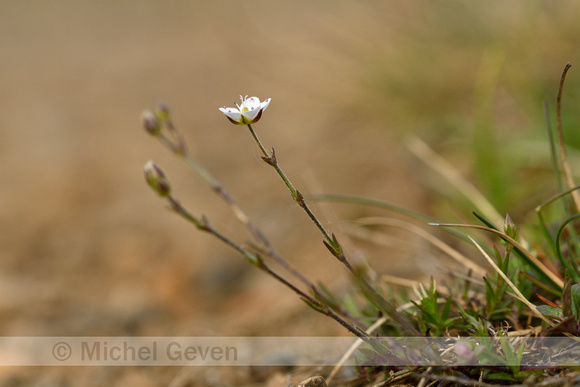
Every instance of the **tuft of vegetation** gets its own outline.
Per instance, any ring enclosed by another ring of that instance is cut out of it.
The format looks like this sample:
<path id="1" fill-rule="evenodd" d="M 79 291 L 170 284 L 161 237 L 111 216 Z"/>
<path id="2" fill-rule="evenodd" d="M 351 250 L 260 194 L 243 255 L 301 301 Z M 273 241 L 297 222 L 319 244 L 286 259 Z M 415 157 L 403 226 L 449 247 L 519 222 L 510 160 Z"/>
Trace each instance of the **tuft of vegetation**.
<path id="1" fill-rule="evenodd" d="M 251 244 L 243 244 L 214 227 L 207 217 L 195 214 L 183 206 L 175 195 L 170 180 L 158 165 L 148 161 L 145 170 L 146 181 L 169 205 L 170 209 L 200 230 L 210 234 L 236 251 L 250 264 L 283 284 L 315 311 L 331 318 L 360 340 L 323 376 L 337 384 L 362 385 L 373 383 L 383 386 L 404 384 L 461 385 L 481 386 L 513 383 L 560 385 L 577 383 L 579 377 L 574 367 L 579 357 L 574 349 L 580 332 L 580 239 L 576 225 L 580 215 L 580 186 L 576 185 L 567 156 L 561 117 L 562 91 L 570 65 L 566 64 L 557 93 L 556 126 L 553 130 L 545 105 L 547 130 L 558 192 L 534 208 L 537 218 L 530 224 L 518 225 L 507 215 L 500 215 L 491 203 L 450 164 L 417 137 L 410 137 L 407 143 L 410 150 L 471 202 L 473 223 L 445 223 L 406 208 L 369 198 L 333 194 L 306 196 L 296 187 L 280 165 L 274 149 L 264 146 L 254 128 L 270 101 L 261 102 L 256 97 L 244 98 L 237 108 L 220 109 L 233 124 L 245 125 L 262 155 L 262 159 L 277 174 L 288 189 L 290 198 L 312 223 L 314 232 L 318 232 L 332 259 L 338 260 L 349 271 L 352 281 L 351 293 L 338 295 L 322 284 L 316 284 L 292 265 L 291 261 L 278 252 L 264 232 L 242 209 L 220 181 L 196 160 L 173 122 L 170 108 L 161 103 L 156 110 L 143 112 L 143 125 L 147 132 L 190 166 L 229 207 L 234 215 L 249 231 L 253 239 Z M 387 210 L 424 223 L 425 228 L 390 216 L 358 219 L 354 227 L 359 235 L 380 237 L 385 231 L 377 232 L 378 227 L 395 227 L 412 233 L 458 263 L 444 278 L 433 278 L 426 284 L 409 281 L 405 283 L 412 291 L 383 290 L 366 265 L 353 260 L 340 242 L 341 238 L 327 230 L 324 224 L 311 209 L 311 200 L 369 206 L 379 210 Z M 356 374 L 346 378 L 339 373 L 343 364 L 355 357 Z M 489 148 L 477 157 L 492 157 Z M 444 237 L 429 230 L 447 230 Z M 485 265 L 476 263 L 475 256 L 484 259 Z"/>

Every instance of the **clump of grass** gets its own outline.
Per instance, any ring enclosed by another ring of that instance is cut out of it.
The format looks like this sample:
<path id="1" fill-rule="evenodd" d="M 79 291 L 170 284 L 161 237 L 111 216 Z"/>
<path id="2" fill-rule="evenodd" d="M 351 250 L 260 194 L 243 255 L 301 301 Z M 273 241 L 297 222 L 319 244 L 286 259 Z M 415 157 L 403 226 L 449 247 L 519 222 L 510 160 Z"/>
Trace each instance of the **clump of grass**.
<path id="1" fill-rule="evenodd" d="M 580 243 L 574 223 L 580 218 L 580 197 L 567 159 L 561 119 L 561 95 L 569 65 L 564 69 L 558 91 L 556 131 L 552 130 L 546 113 L 554 169 L 559 192 L 536 207 L 539 232 L 526 234 L 530 228 L 517 226 L 509 215 L 501 216 L 490 201 L 449 164 L 418 138 L 412 137 L 408 143 L 410 150 L 442 176 L 472 203 L 474 224 L 443 223 L 417 212 L 373 199 L 342 195 L 320 195 L 305 197 L 284 172 L 273 150 L 264 146 L 254 128 L 270 100 L 260 104 L 258 98 L 244 99 L 238 108 L 220 109 L 233 123 L 246 126 L 262 155 L 262 160 L 273 169 L 288 189 L 290 198 L 312 223 L 329 252 L 329 257 L 343 264 L 351 276 L 353 287 L 351 294 L 338 296 L 323 285 L 313 283 L 278 252 L 264 233 L 240 207 L 222 184 L 196 160 L 173 122 L 169 108 L 161 103 L 155 111 L 145 111 L 142 117 L 146 131 L 177 156 L 185 160 L 228 206 L 239 221 L 247 227 L 254 241 L 250 246 L 243 245 L 214 227 L 207 217 L 195 215 L 183 206 L 174 194 L 170 180 L 160 168 L 151 161 L 145 167 L 146 180 L 153 190 L 168 202 L 170 208 L 201 231 L 207 232 L 236 251 L 252 265 L 286 286 L 314 310 L 333 319 L 359 339 L 327 375 L 328 381 L 334 380 L 343 361 L 357 353 L 359 364 L 357 377 L 347 383 L 368 383 L 379 380 L 381 386 L 401 383 L 487 385 L 491 383 L 551 383 L 570 382 L 576 375 L 566 362 L 560 360 L 567 349 L 548 346 L 547 341 L 532 344 L 524 339 L 559 336 L 575 341 L 580 333 L 580 274 L 578 268 Z M 466 243 L 473 248 L 471 253 L 462 252 L 448 241 L 413 224 L 399 219 L 373 217 L 359 220 L 351 230 L 376 241 L 384 234 L 377 234 L 376 226 L 396 227 L 408 231 L 425 240 L 460 265 L 441 280 L 432 279 L 425 285 L 411 281 L 398 281 L 413 288 L 408 292 L 384 292 L 377 281 L 369 277 L 367 268 L 354 262 L 343 248 L 339 237 L 329 232 L 310 207 L 310 200 L 338 202 L 370 206 L 391 211 L 422 221 L 428 227 L 441 228 L 449 232 L 449 237 Z M 480 254 L 488 266 L 476 264 L 469 254 Z M 419 340 L 421 351 L 415 354 L 410 344 L 415 339 Z M 405 338 L 405 344 L 383 338 Z M 561 206 L 558 214 L 552 207 Z"/>

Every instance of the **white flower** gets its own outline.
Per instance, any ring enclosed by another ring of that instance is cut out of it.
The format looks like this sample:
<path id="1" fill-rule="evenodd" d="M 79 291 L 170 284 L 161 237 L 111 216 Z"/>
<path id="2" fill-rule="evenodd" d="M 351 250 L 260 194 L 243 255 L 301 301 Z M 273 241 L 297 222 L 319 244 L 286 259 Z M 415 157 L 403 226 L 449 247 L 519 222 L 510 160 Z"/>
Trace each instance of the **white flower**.
<path id="1" fill-rule="evenodd" d="M 236 102 L 236 108 L 224 107 L 218 109 L 225 114 L 228 119 L 233 123 L 239 125 L 248 125 L 256 122 L 261 118 L 262 112 L 266 109 L 272 99 L 270 97 L 262 102 L 256 97 L 244 97 L 240 96 L 242 102 L 239 106 Z"/>

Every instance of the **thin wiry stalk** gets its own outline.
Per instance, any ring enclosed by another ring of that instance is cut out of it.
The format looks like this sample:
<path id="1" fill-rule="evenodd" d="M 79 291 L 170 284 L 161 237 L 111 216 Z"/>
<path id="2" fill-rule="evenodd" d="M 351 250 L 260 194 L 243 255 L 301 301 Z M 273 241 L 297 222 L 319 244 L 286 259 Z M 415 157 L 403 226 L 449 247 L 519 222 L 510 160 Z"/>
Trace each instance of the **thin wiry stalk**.
<path id="1" fill-rule="evenodd" d="M 547 133 L 550 146 L 550 151 L 552 159 L 552 164 L 554 171 L 558 188 L 561 192 L 564 188 L 563 187 L 558 159 L 558 155 L 554 139 L 552 127 L 550 123 L 550 118 L 549 114 L 548 105 L 545 101 L 543 105 L 544 109 L 544 114 L 546 126 Z"/>
<path id="2" fill-rule="evenodd" d="M 481 253 L 484 257 L 508 285 L 515 293 L 520 301 L 526 305 L 536 316 L 544 321 L 551 326 L 555 325 L 541 313 L 537 310 L 536 306 L 527 300 L 519 290 L 515 284 L 511 281 L 495 263 L 493 259 L 486 253 L 476 241 L 470 238 L 473 243 Z"/>
<path id="3" fill-rule="evenodd" d="M 382 282 L 382 283 L 405 287 L 412 289 L 416 289 L 419 286 L 420 282 L 418 281 L 408 279 L 394 276 L 385 274 L 381 274 L 380 278 Z"/>
<path id="4" fill-rule="evenodd" d="M 413 224 L 395 219 L 371 217 L 360 219 L 356 222 L 367 225 L 383 225 L 395 227 L 411 232 L 430 243 L 441 251 L 467 268 L 472 270 L 478 274 L 483 275 L 487 274 L 487 270 L 484 268 L 478 265 L 464 255 L 441 240 L 430 233 Z"/>
<path id="5" fill-rule="evenodd" d="M 336 375 L 345 362 L 349 359 L 356 350 L 364 342 L 360 339 L 357 339 L 351 346 L 343 355 L 339 360 L 329 375 L 326 380 L 327 384 L 330 385 L 332 380 Z M 366 334 L 370 336 L 372 334 L 379 328 L 389 320 L 389 316 L 383 316 L 373 323 L 370 327 L 365 330 Z M 398 307 L 397 310 L 400 311 L 411 308 L 416 306 L 411 302 L 405 304 Z"/>
<path id="6" fill-rule="evenodd" d="M 557 99 L 557 127 L 559 142 L 561 162 L 568 186 L 571 188 L 575 186 L 569 163 L 568 163 L 563 133 L 561 118 L 561 105 L 562 93 L 566 75 L 572 64 L 567 63 L 563 71 L 560 81 Z M 577 191 L 572 191 L 572 196 L 575 207 L 575 212 L 580 212 L 580 196 Z"/>
<path id="7" fill-rule="evenodd" d="M 256 241 L 262 245 L 267 255 L 271 257 L 287 271 L 309 288 L 316 289 L 315 285 L 305 277 L 285 259 L 281 255 L 273 246 L 263 233 L 251 220 L 245 213 L 229 193 L 223 184 L 218 180 L 205 168 L 195 159 L 189 150 L 183 137 L 169 116 L 167 114 L 162 121 L 174 139 L 174 142 L 162 133 L 157 135 L 159 141 L 176 155 L 183 158 L 198 175 L 204 179 L 210 186 L 227 204 L 235 215 L 247 228 Z"/>
<path id="8" fill-rule="evenodd" d="M 330 317 L 356 336 L 376 348 L 376 344 L 361 329 L 345 320 L 331 308 L 327 305 L 318 288 L 295 269 L 277 252 L 269 241 L 259 229 L 252 223 L 250 219 L 241 209 L 219 181 L 199 163 L 191 155 L 183 138 L 172 122 L 167 111 L 163 118 L 164 124 L 173 137 L 175 141 L 169 139 L 160 132 L 157 136 L 160 141 L 177 155 L 183 157 L 188 163 L 228 204 L 240 221 L 245 224 L 255 238 L 266 247 L 266 252 L 287 270 L 305 284 L 314 293 L 315 297 L 309 295 L 298 288 L 292 283 L 274 271 L 257 255 L 251 253 L 222 234 L 214 228 L 205 217 L 198 219 L 190 213 L 172 196 L 167 196 L 171 209 L 203 231 L 208 232 L 241 254 L 251 263 L 267 273 L 292 290 L 317 311 Z M 285 179 L 296 201 L 309 212 L 301 194 L 293 188 L 289 180 Z M 385 356 L 400 360 L 397 356 L 390 352 L 387 348 L 377 347 L 378 352 Z M 405 327 L 412 332 L 412 326 L 397 316 L 392 317 Z M 315 216 L 310 212 L 312 219 L 318 222 Z M 326 234 L 326 238 L 331 241 L 335 240 Z M 271 157 L 275 159 L 274 151 Z M 320 225 L 321 230 L 325 230 Z M 352 271 L 352 266 L 348 266 Z"/>
<path id="9" fill-rule="evenodd" d="M 443 176 L 452 184 L 486 216 L 494 224 L 499 226 L 503 224 L 503 217 L 498 213 L 494 207 L 480 191 L 476 189 L 474 185 L 464 179 L 456 169 L 444 159 L 427 146 L 427 144 L 415 136 L 410 136 L 407 142 L 409 149 L 419 158 L 432 168 Z"/>
<path id="10" fill-rule="evenodd" d="M 564 257 L 561 250 L 561 239 L 562 233 L 569 223 L 574 221 L 580 218 L 580 214 L 576 214 L 564 220 L 560 226 L 557 232 L 556 237 L 556 250 L 557 256 L 562 266 L 567 269 L 570 276 L 571 276 L 575 283 L 580 283 L 580 275 L 578 272 L 578 268 L 572 257 L 569 257 L 569 260 Z"/>
<path id="11" fill-rule="evenodd" d="M 263 160 L 268 164 L 273 167 L 289 189 L 292 197 L 297 203 L 306 213 L 320 231 L 326 241 L 332 245 L 334 243 L 333 239 L 330 235 L 318 220 L 305 201 L 301 193 L 297 191 L 289 179 L 280 167 L 273 148 L 270 154 L 265 148 L 251 125 L 247 125 L 252 136 L 263 154 Z M 346 264 L 350 265 L 347 260 Z"/>
<path id="12" fill-rule="evenodd" d="M 435 218 L 430 217 L 419 212 L 391 203 L 361 196 L 344 194 L 318 194 L 308 196 L 309 199 L 316 201 L 351 203 L 365 205 L 389 210 L 420 220 L 427 222 L 438 222 Z"/>
<path id="13" fill-rule="evenodd" d="M 459 227 L 483 230 L 489 232 L 496 234 L 507 242 L 513 245 L 517 252 L 521 253 L 532 267 L 540 274 L 543 274 L 547 280 L 562 289 L 564 284 L 561 278 L 550 270 L 534 256 L 525 249 L 522 245 L 512 238 L 500 231 L 485 226 L 458 224 L 440 224 L 436 223 L 430 225 L 438 227 Z"/>
<path id="14" fill-rule="evenodd" d="M 333 202 L 358 204 L 387 210 L 407 216 L 429 223 L 438 223 L 438 220 L 426 215 L 386 201 L 354 195 L 342 194 L 317 194 L 308 196 L 309 199 L 322 202 Z M 466 235 L 454 229 L 446 229 L 447 232 L 464 241 L 469 242 L 469 241 Z"/>
<path id="15" fill-rule="evenodd" d="M 361 291 L 368 299 L 373 304 L 396 321 L 409 333 L 417 336 L 421 335 L 419 331 L 401 315 L 395 311 L 395 306 L 376 291 L 368 282 L 361 270 L 354 268 L 348 259 L 344 251 L 333 234 L 332 236 L 328 233 L 316 216 L 310 209 L 301 193 L 295 189 L 293 185 L 284 173 L 279 166 L 274 150 L 270 153 L 268 153 L 251 125 L 247 125 L 253 137 L 259 148 L 264 155 L 262 158 L 266 163 L 274 168 L 288 187 L 293 198 L 297 203 L 306 213 L 322 234 L 324 238 L 324 244 L 337 259 L 346 266 L 348 270 L 352 273 L 361 289 Z"/>
<path id="16" fill-rule="evenodd" d="M 251 263 L 290 289 L 310 304 L 315 306 L 315 310 L 332 318 L 357 337 L 365 342 L 369 342 L 369 337 L 361 330 L 346 321 L 325 303 L 321 301 L 321 297 L 314 298 L 298 288 L 293 284 L 268 266 L 260 257 L 251 253 L 214 228 L 204 216 L 200 219 L 194 216 L 181 205 L 173 196 L 169 195 L 167 198 L 171 209 L 202 231 L 209 233 L 242 255 Z M 397 357 L 385 348 L 387 355 Z M 319 291 L 315 288 L 311 288 L 315 293 L 320 295 Z"/>
<path id="17" fill-rule="evenodd" d="M 547 226 L 541 211 L 547 206 L 551 204 L 557 200 L 563 198 L 571 193 L 580 189 L 580 186 L 577 185 L 559 193 L 551 197 L 536 207 L 535 211 L 539 219 L 540 225 L 547 240 L 550 244 L 554 251 L 558 252 L 558 249 L 556 245 L 556 241 L 550 232 Z M 570 231 L 572 237 L 574 238 L 577 236 L 572 228 Z"/>
<path id="18" fill-rule="evenodd" d="M 179 201 L 172 196 L 170 194 L 167 198 L 171 209 L 179 215 L 190 222 L 202 231 L 208 232 L 235 250 L 243 256 L 247 258 L 249 262 L 257 266 L 261 260 L 259 257 L 249 252 L 241 246 L 237 244 L 214 228 L 204 216 L 200 219 L 194 216 L 181 205 Z"/>
<path id="19" fill-rule="evenodd" d="M 546 200 L 535 208 L 535 211 L 538 212 L 542 211 L 543 208 L 557 200 L 573 192 L 574 191 L 580 190 L 580 184 L 575 186 L 568 189 L 558 193 Z"/>

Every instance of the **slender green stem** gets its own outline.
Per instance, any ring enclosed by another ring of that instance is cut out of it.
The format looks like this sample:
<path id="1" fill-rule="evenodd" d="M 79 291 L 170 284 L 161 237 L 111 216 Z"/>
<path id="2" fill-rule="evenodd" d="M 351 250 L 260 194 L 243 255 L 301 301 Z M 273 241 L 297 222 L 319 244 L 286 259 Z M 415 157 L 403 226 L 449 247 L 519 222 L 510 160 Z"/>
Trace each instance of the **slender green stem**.
<path id="1" fill-rule="evenodd" d="M 388 210 L 430 223 L 438 223 L 438 220 L 423 214 L 398 205 L 376 199 L 369 198 L 361 196 L 344 194 L 319 194 L 317 195 L 308 196 L 310 200 L 324 202 L 354 203 Z M 459 238 L 469 243 L 469 240 L 466 234 L 453 229 L 447 229 L 446 231 Z"/>
<path id="2" fill-rule="evenodd" d="M 165 124 L 175 141 L 169 139 L 161 133 L 158 137 L 161 142 L 176 155 L 183 158 L 212 188 L 228 205 L 241 222 L 247 227 L 256 240 L 264 246 L 266 253 L 282 266 L 286 270 L 309 288 L 316 294 L 321 294 L 317 287 L 297 270 L 285 259 L 280 255 L 258 227 L 253 224 L 250 219 L 237 204 L 225 188 L 210 172 L 197 162 L 189 151 L 183 138 L 170 119 L 165 119 Z M 205 218 L 200 220 L 194 217 L 181 206 L 171 195 L 168 199 L 173 210 L 192 223 L 201 230 L 212 233 L 216 237 L 243 255 L 248 261 L 264 270 L 292 289 L 311 304 L 318 311 L 331 317 L 359 337 L 363 338 L 357 329 L 343 320 L 336 317 L 336 313 L 324 303 L 317 301 L 301 291 L 293 284 L 267 267 L 262 259 L 250 253 L 214 229 Z M 289 188 L 296 202 L 302 207 L 332 245 L 332 251 L 337 251 L 341 254 L 335 254 L 341 262 L 345 264 L 350 271 L 355 272 L 335 240 L 331 238 L 304 201 L 303 196 L 297 191 L 278 165 L 273 149 L 271 156 L 264 148 L 252 127 L 248 125 L 253 136 L 264 155 L 264 161 L 273 166 Z"/>
<path id="3" fill-rule="evenodd" d="M 296 190 L 294 186 L 285 174 L 280 167 L 276 157 L 274 149 L 272 149 L 271 155 L 265 148 L 251 125 L 247 125 L 252 136 L 263 154 L 263 160 L 268 164 L 273 167 L 289 189 L 292 197 L 306 213 L 320 231 L 325 239 L 331 246 L 335 246 L 336 241 L 333 239 L 314 214 L 305 201 L 304 198 L 300 192 Z"/>
<path id="4" fill-rule="evenodd" d="M 325 245 L 329 250 L 340 262 L 344 264 L 353 275 L 364 294 L 368 297 L 369 301 L 400 324 L 407 332 L 416 335 L 421 335 L 403 316 L 396 312 L 396 308 L 374 289 L 368 282 L 364 275 L 360 270 L 356 270 L 349 261 L 341 246 L 335 237 L 330 235 L 317 218 L 315 214 L 311 211 L 300 192 L 296 190 L 290 181 L 279 166 L 274 149 L 271 153 L 268 153 L 251 125 L 247 125 L 251 134 L 264 156 L 262 157 L 265 162 L 274 168 L 290 190 L 293 198 L 297 203 L 306 213 L 323 235 Z"/>
<path id="5" fill-rule="evenodd" d="M 555 174 L 557 185 L 559 190 L 562 191 L 564 190 L 562 182 L 562 178 L 559 164 L 558 159 L 558 153 L 554 139 L 553 131 L 550 123 L 550 119 L 548 107 L 547 102 L 544 102 L 543 106 L 544 108 L 544 112 L 546 127 L 550 148 L 552 159 L 552 163 Z"/>
<path id="6" fill-rule="evenodd" d="M 318 301 L 322 298 L 317 296 L 317 300 L 296 287 L 291 283 L 274 271 L 262 261 L 260 268 L 279 281 L 291 289 L 302 298 L 308 301 L 307 303 L 313 306 L 313 309 L 333 319 L 357 337 L 368 343 L 369 341 L 369 337 L 364 332 L 345 320 L 324 302 Z M 320 295 L 319 291 L 315 288 L 311 288 L 315 294 Z"/>
<path id="7" fill-rule="evenodd" d="M 164 120 L 165 125 L 171 134 L 174 138 L 177 144 L 176 143 L 175 153 L 182 155 L 189 153 L 186 142 L 183 137 L 174 125 L 172 120 L 167 116 Z"/>
<path id="8" fill-rule="evenodd" d="M 167 199 L 170 205 L 170 208 L 179 215 L 191 223 L 199 229 L 205 231 L 207 231 L 202 221 L 196 218 L 183 207 L 173 196 L 169 195 Z"/>
<path id="9" fill-rule="evenodd" d="M 575 283 L 580 283 L 580 275 L 573 259 L 572 254 L 569 254 L 569 261 L 564 258 L 561 251 L 561 237 L 563 231 L 569 223 L 574 221 L 580 218 L 580 214 L 576 214 L 571 216 L 564 221 L 560 226 L 557 232 L 556 237 L 556 250 L 557 256 L 562 266 L 568 270 L 569 274 L 574 280 Z"/>
<path id="10" fill-rule="evenodd" d="M 541 211 L 537 211 L 538 218 L 539 220 L 540 226 L 545 237 L 553 251 L 557 250 L 555 241 L 550 232 L 550 231 L 547 226 Z"/>
<path id="11" fill-rule="evenodd" d="M 295 269 L 278 253 L 260 230 L 249 219 L 222 185 L 210 172 L 197 162 L 188 149 L 184 139 L 172 122 L 167 111 L 161 117 L 163 123 L 172 138 L 168 138 L 163 132 L 155 134 L 161 143 L 176 155 L 183 158 L 212 188 L 217 194 L 225 200 L 240 221 L 246 225 L 255 239 L 265 247 L 266 253 L 311 290 L 314 296 L 308 294 L 269 267 L 259 255 L 252 253 L 223 234 L 213 227 L 205 217 L 197 218 L 188 211 L 172 195 L 166 196 L 172 210 L 191 223 L 200 230 L 209 233 L 245 257 L 251 264 L 264 271 L 300 296 L 307 304 L 320 313 L 330 317 L 356 336 L 373 346 L 378 353 L 394 359 L 401 360 L 385 347 L 375 342 L 359 327 L 354 323 L 350 323 L 345 320 L 348 316 L 342 316 L 330 307 L 318 288 Z M 360 272 L 356 272 L 348 261 L 335 237 L 329 235 L 306 204 L 301 193 L 297 191 L 278 165 L 274 150 L 269 155 L 250 125 L 248 125 L 252 134 L 264 156 L 264 161 L 273 166 L 289 188 L 293 198 L 306 212 L 323 234 L 325 238 L 325 244 L 337 258 L 347 266 L 361 284 L 362 288 L 366 289 L 365 293 L 370 294 L 372 299 L 379 304 L 388 304 L 366 281 Z M 394 319 L 400 322 L 400 316 L 395 315 Z"/>
<path id="12" fill-rule="evenodd" d="M 250 124 L 247 124 L 248 128 L 252 136 L 257 144 L 263 155 L 262 159 L 268 164 L 271 165 L 282 179 L 290 191 L 292 198 L 296 200 L 298 194 L 292 183 L 281 169 L 277 161 L 274 149 L 273 148 L 271 154 L 266 150 L 256 133 Z"/>
<path id="13" fill-rule="evenodd" d="M 261 151 L 264 156 L 264 157 L 268 158 L 272 156 L 268 152 L 265 148 L 250 124 L 246 125 L 248 126 L 250 132 L 257 144 Z"/>
<path id="14" fill-rule="evenodd" d="M 567 72 L 571 66 L 571 64 L 567 62 L 562 74 L 559 86 L 557 98 L 557 110 L 556 114 L 558 138 L 559 139 L 560 157 L 561 165 L 569 187 L 573 187 L 575 185 L 568 161 L 566 151 L 561 119 L 561 104 L 563 87 Z M 576 190 L 571 193 L 574 205 L 574 211 L 576 212 L 580 211 L 580 196 Z"/>
<path id="15" fill-rule="evenodd" d="M 176 155 L 183 158 L 197 174 L 201 176 L 211 187 L 229 206 L 232 211 L 236 216 L 248 229 L 254 238 L 264 247 L 267 254 L 275 260 L 286 270 L 309 288 L 315 288 L 315 286 L 285 259 L 276 250 L 263 233 L 250 219 L 239 206 L 223 185 L 205 168 L 197 161 L 189 151 L 184 140 L 175 126 L 173 125 L 171 120 L 166 120 L 165 124 L 175 139 L 176 143 L 165 136 L 161 133 L 158 137 L 161 143 Z M 195 224 L 195 221 L 187 216 L 187 214 L 180 214 L 183 216 Z"/>
<path id="16" fill-rule="evenodd" d="M 260 230 L 251 221 L 233 199 L 222 184 L 191 155 L 182 136 L 167 116 L 163 122 L 173 138 L 173 141 L 161 133 L 157 135 L 160 142 L 178 156 L 182 157 L 212 188 L 221 197 L 225 200 L 240 221 L 244 223 L 256 240 L 262 244 L 266 253 L 280 264 L 287 271 L 312 290 L 316 298 L 309 296 L 283 277 L 269 268 L 260 256 L 251 253 L 222 234 L 212 227 L 206 218 L 197 219 L 182 207 L 178 201 L 171 196 L 168 199 L 173 210 L 189 221 L 199 229 L 210 233 L 241 254 L 251 263 L 259 268 L 264 270 L 298 294 L 314 309 L 334 319 L 358 337 L 368 342 L 368 336 L 356 326 L 348 323 L 326 304 L 317 287 L 306 278 L 278 253 Z M 335 257 L 341 261 L 355 277 L 360 286 L 373 304 L 399 322 L 406 331 L 415 335 L 420 335 L 403 317 L 398 315 L 390 303 L 383 298 L 367 281 L 362 272 L 358 271 L 351 265 L 336 238 L 328 233 L 306 203 L 302 194 L 296 190 L 279 166 L 273 148 L 271 154 L 265 149 L 252 127 L 248 125 L 250 131 L 264 156 L 263 160 L 274 168 L 290 190 L 293 198 L 315 224 L 325 238 L 324 243 Z"/>
<path id="17" fill-rule="evenodd" d="M 299 196 L 296 200 L 298 204 L 306 213 L 322 234 L 324 238 L 329 244 L 335 248 L 339 248 L 337 241 L 329 235 L 326 229 L 322 225 L 305 201 L 302 195 L 298 192 Z M 345 259 L 346 261 L 346 256 Z"/>
<path id="18" fill-rule="evenodd" d="M 321 201 L 347 203 L 352 203 L 375 207 L 393 211 L 413 218 L 427 222 L 437 222 L 437 219 L 428 216 L 410 209 L 394 204 L 376 199 L 361 196 L 345 194 L 318 194 L 316 195 L 308 196 L 310 200 Z"/>
<path id="19" fill-rule="evenodd" d="M 169 202 L 171 209 L 184 218 L 189 221 L 199 229 L 203 231 L 208 232 L 235 250 L 246 258 L 251 264 L 258 265 L 261 261 L 261 259 L 255 255 L 249 252 L 240 246 L 211 226 L 208 220 L 203 216 L 200 220 L 194 216 L 181 205 L 173 196 L 169 195 L 167 198 Z"/>
<path id="20" fill-rule="evenodd" d="M 542 211 L 543 208 L 557 200 L 571 193 L 580 189 L 580 185 L 577 185 L 554 195 L 539 205 L 535 208 L 535 211 L 538 212 Z"/>
<path id="21" fill-rule="evenodd" d="M 190 222 L 199 229 L 209 233 L 235 250 L 247 259 L 251 263 L 268 274 L 303 298 L 319 312 L 332 318 L 348 330 L 353 334 L 368 343 L 370 339 L 362 330 L 345 320 L 324 302 L 318 289 L 312 284 L 311 289 L 318 297 L 314 298 L 297 287 L 292 283 L 275 271 L 270 268 L 260 257 L 251 253 L 244 248 L 227 237 L 212 226 L 206 218 L 199 219 L 194 216 L 181 205 L 171 194 L 167 198 L 172 210 Z M 396 356 L 388 351 L 388 355 Z"/>
<path id="22" fill-rule="evenodd" d="M 566 196 L 580 189 L 580 186 L 577 185 L 554 195 L 536 207 L 535 210 L 538 216 L 540 224 L 545 235 L 552 248 L 558 253 L 558 248 L 556 247 L 556 243 L 554 239 L 550 233 L 546 225 L 544 218 L 542 214 L 542 210 L 547 206 L 559 199 L 565 199 Z M 576 233 L 574 228 L 570 228 L 570 234 L 573 239 L 576 240 Z M 564 201 L 564 206 L 565 212 L 568 207 Z"/>

